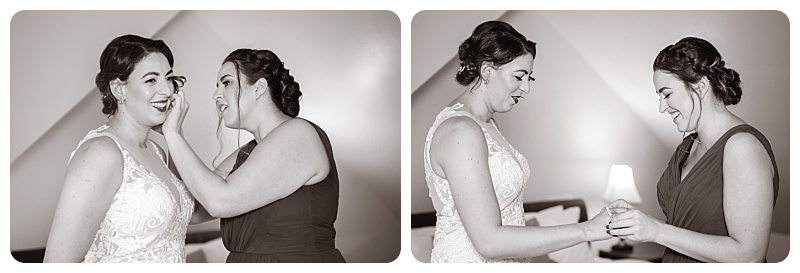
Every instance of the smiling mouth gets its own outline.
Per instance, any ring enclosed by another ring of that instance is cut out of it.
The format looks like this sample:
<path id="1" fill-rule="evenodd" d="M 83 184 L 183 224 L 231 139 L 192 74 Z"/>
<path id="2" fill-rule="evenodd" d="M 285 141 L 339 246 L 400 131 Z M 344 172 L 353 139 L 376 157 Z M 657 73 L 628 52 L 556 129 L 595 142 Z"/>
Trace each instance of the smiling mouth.
<path id="1" fill-rule="evenodd" d="M 151 102 L 151 106 L 153 107 L 160 112 L 165 112 L 169 109 L 171 108 L 172 103 L 168 100 L 161 100 L 163 101 Z"/>
<path id="2" fill-rule="evenodd" d="M 680 116 L 680 113 L 678 112 L 674 112 L 670 114 L 672 118 L 673 121 L 678 117 Z"/>

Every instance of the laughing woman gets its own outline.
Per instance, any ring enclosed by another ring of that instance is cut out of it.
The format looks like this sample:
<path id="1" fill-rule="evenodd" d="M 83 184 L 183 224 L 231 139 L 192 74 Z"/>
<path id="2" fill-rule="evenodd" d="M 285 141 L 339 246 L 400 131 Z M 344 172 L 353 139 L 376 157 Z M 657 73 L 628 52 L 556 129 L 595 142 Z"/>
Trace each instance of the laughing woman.
<path id="1" fill-rule="evenodd" d="M 107 123 L 88 133 L 71 155 L 67 168 L 65 180 L 47 243 L 44 262 L 185 262 L 185 238 L 188 223 L 212 219 L 195 202 L 180 179 L 167 167 L 164 150 L 147 137 L 154 126 L 158 127 L 168 116 L 171 97 L 185 79 L 173 75 L 173 54 L 164 42 L 132 35 L 125 35 L 114 39 L 107 46 L 100 57 L 100 71 L 96 77 L 96 84 L 102 95 L 103 113 L 112 116 Z"/>
<path id="2" fill-rule="evenodd" d="M 268 50 L 239 49 L 229 54 L 223 62 L 217 76 L 217 88 L 212 97 L 216 103 L 220 116 L 226 127 L 246 130 L 255 138 L 221 163 L 216 172 L 208 169 L 187 144 L 181 133 L 181 125 L 189 106 L 181 91 L 177 95 L 175 107 L 164 125 L 165 138 L 179 171 L 183 173 L 188 188 L 213 216 L 220 217 L 223 243 L 230 252 L 226 262 L 346 262 L 335 245 L 335 222 L 338 209 L 339 187 L 337 171 L 330 142 L 325 132 L 312 122 L 298 117 L 300 93 L 299 86 L 276 54 Z"/>
<path id="3" fill-rule="evenodd" d="M 636 241 L 652 241 L 667 247 L 662 262 L 764 262 L 768 246 L 773 207 L 776 201 L 779 183 L 778 170 L 770 144 L 764 135 L 729 110 L 727 106 L 738 104 L 742 95 L 739 74 L 726 65 L 717 49 L 708 41 L 693 37 L 687 37 L 663 49 L 657 56 L 653 64 L 653 82 L 660 101 L 660 112 L 669 114 L 680 132 L 689 133 L 677 147 L 657 185 L 658 202 L 666 216 L 666 223 L 648 216 L 622 200 L 615 201 L 609 207 L 624 207 L 632 210 L 612 216 L 609 233 Z"/>

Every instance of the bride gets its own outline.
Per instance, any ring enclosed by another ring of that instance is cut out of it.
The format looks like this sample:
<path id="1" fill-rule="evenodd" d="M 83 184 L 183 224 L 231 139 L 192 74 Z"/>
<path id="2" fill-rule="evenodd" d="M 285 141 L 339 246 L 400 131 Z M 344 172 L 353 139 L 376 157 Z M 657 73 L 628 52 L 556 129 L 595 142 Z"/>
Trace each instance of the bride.
<path id="1" fill-rule="evenodd" d="M 490 21 L 480 24 L 460 46 L 458 52 L 461 63 L 455 80 L 467 89 L 438 114 L 426 137 L 424 156 L 426 179 L 432 201 L 437 212 L 437 218 L 431 262 L 527 262 L 529 257 L 539 256 L 584 242 L 612 238 L 605 232 L 609 217 L 604 211 L 586 222 L 561 226 L 531 227 L 524 226 L 522 197 L 530 172 L 527 160 L 503 137 L 492 116 L 496 113 L 508 112 L 529 92 L 536 52 L 535 44 L 505 22 Z"/>
<path id="2" fill-rule="evenodd" d="M 164 122 L 170 110 L 172 95 L 185 79 L 172 74 L 173 56 L 165 42 L 132 35 L 125 35 L 116 38 L 109 43 L 101 55 L 100 64 L 101 70 L 96 78 L 97 87 L 102 94 L 103 113 L 112 116 L 107 123 L 89 132 L 72 153 L 46 247 L 44 262 L 185 262 L 185 238 L 188 224 L 212 219 L 201 206 L 197 205 L 181 180 L 167 167 L 164 150 L 147 137 L 151 130 Z"/>

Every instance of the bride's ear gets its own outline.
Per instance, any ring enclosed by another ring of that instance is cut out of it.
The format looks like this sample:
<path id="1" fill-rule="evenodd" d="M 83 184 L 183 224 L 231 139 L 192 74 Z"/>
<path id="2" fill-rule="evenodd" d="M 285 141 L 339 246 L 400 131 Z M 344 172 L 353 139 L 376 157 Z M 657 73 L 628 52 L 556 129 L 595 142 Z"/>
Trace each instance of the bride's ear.
<path id="1" fill-rule="evenodd" d="M 116 101 L 122 101 L 123 97 L 124 99 L 124 95 L 125 83 L 119 79 L 115 79 L 111 81 L 110 80 L 109 85 L 111 94 L 118 100 Z"/>
<path id="2" fill-rule="evenodd" d="M 495 69 L 490 62 L 483 62 L 480 67 L 480 71 L 481 79 L 482 80 L 484 84 L 488 84 L 489 78 Z"/>

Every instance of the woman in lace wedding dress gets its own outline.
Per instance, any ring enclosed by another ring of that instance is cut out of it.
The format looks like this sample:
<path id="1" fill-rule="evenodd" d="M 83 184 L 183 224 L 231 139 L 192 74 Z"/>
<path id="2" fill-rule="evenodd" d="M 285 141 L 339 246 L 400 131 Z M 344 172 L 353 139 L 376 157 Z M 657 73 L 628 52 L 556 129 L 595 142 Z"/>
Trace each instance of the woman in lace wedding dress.
<path id="1" fill-rule="evenodd" d="M 103 113 L 112 116 L 107 123 L 88 133 L 71 154 L 63 187 L 47 243 L 44 262 L 185 262 L 185 238 L 188 223 L 212 219 L 196 203 L 182 182 L 168 167 L 163 149 L 148 138 L 149 131 L 165 121 L 171 105 L 170 99 L 178 87 L 179 77 L 172 74 L 173 55 L 164 42 L 132 35 L 123 35 L 112 40 L 102 53 L 100 63 L 101 70 L 96 78 L 96 84 L 103 97 Z"/>
<path id="2" fill-rule="evenodd" d="M 536 52 L 535 45 L 506 22 L 489 21 L 480 24 L 460 46 L 458 54 L 461 64 L 455 79 L 467 89 L 438 114 L 427 135 L 424 150 L 424 163 L 429 194 L 437 212 L 437 218 L 431 262 L 527 262 L 528 258 L 542 255 L 588 241 L 609 239 L 605 229 L 610 217 L 602 212 L 585 223 L 545 227 L 525 227 L 523 215 L 523 195 L 530 172 L 527 160 L 501 134 L 491 115 L 510 111 L 529 90 L 532 79 L 533 63 Z"/>

